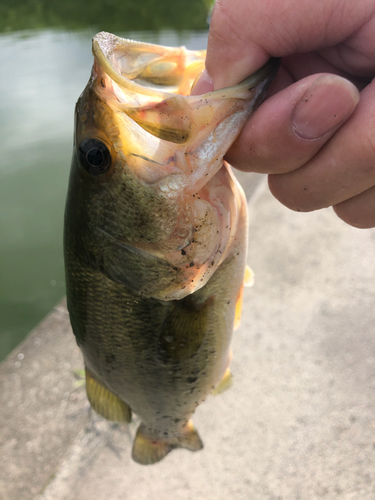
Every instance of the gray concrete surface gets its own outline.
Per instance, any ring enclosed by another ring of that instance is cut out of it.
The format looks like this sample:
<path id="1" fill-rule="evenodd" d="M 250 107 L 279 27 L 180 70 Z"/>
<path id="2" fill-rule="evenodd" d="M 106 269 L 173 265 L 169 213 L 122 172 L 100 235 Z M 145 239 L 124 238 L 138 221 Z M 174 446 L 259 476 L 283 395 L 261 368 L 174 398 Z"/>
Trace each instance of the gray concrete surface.
<path id="1" fill-rule="evenodd" d="M 231 389 L 217 397 L 210 396 L 196 411 L 194 421 L 205 443 L 205 449 L 194 454 L 185 450 L 175 450 L 160 463 L 146 468 L 132 462 L 130 456 L 131 444 L 137 421 L 128 426 L 110 424 L 89 412 L 83 386 L 78 387 L 74 372 L 82 363 L 72 335 L 64 305 L 60 305 L 0 367 L 0 450 L 0 500 L 243 500 L 375 500 L 375 494 L 375 254 L 375 230 L 356 230 L 339 221 L 330 209 L 310 214 L 292 213 L 273 199 L 263 181 L 250 199 L 249 263 L 255 272 L 255 286 L 246 290 L 242 325 L 235 335 L 232 367 L 234 383 Z"/>

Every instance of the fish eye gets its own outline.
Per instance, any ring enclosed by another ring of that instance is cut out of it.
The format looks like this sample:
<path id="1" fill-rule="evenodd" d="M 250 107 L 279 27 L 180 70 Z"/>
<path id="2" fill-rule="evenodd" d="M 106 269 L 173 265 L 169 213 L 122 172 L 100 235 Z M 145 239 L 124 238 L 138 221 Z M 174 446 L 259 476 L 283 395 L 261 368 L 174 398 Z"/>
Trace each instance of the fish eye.
<path id="1" fill-rule="evenodd" d="M 111 156 L 109 151 L 106 145 L 101 141 L 97 139 L 85 139 L 81 144 L 79 148 L 79 154 L 80 160 L 83 166 L 87 172 L 93 175 L 102 175 L 110 168 L 111 164 Z"/>

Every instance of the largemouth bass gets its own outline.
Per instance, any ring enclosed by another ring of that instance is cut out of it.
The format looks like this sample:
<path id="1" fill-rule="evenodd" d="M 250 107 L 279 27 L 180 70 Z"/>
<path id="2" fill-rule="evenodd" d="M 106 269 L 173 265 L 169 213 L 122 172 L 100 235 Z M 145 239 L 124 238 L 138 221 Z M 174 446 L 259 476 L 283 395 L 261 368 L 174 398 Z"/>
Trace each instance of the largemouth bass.
<path id="1" fill-rule="evenodd" d="M 199 96 L 189 96 L 194 81 L 203 69 L 205 52 L 165 47 L 130 41 L 102 32 L 93 38 L 94 63 L 91 77 L 76 106 L 75 141 L 66 209 L 64 237 L 68 307 L 73 330 L 84 358 L 88 399 L 96 412 L 111 421 L 129 422 L 133 410 L 141 422 L 136 434 L 132 453 L 133 459 L 142 464 L 156 463 L 177 446 L 194 451 L 202 448 L 202 442 L 191 421 L 194 410 L 228 374 L 231 339 L 235 317 L 239 313 L 246 261 L 247 233 L 247 208 L 244 193 L 223 158 L 249 116 L 262 100 L 278 66 L 277 60 L 271 60 L 259 71 L 240 85 Z"/>

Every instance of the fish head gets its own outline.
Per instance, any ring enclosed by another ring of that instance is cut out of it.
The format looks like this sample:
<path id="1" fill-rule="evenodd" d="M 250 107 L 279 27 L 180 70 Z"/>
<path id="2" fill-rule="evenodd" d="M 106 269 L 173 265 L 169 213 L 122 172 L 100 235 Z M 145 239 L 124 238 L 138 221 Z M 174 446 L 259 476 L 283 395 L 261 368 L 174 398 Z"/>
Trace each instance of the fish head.
<path id="1" fill-rule="evenodd" d="M 195 77 L 203 68 L 205 51 L 188 51 L 184 48 L 168 48 L 123 39 L 107 33 L 99 33 L 93 40 L 94 62 L 90 79 L 76 105 L 74 147 L 71 184 L 75 184 L 75 194 L 70 197 L 80 214 L 81 224 L 93 233 L 102 230 L 124 243 L 141 245 L 154 244 L 168 239 L 178 223 L 178 208 L 175 203 L 177 192 L 167 193 L 160 189 L 160 180 L 181 173 L 181 169 L 174 163 L 174 146 L 187 141 L 190 124 L 186 118 L 180 116 L 186 106 L 183 101 L 169 99 L 189 90 Z"/>
<path id="2" fill-rule="evenodd" d="M 235 87 L 215 91 L 199 96 L 189 95 L 194 82 L 204 68 L 205 51 L 190 51 L 183 47 L 173 48 L 126 40 L 102 31 L 93 38 L 94 63 L 90 79 L 76 106 L 75 141 L 67 209 L 67 224 L 80 234 L 82 251 L 96 267 L 100 266 L 111 278 L 140 290 L 143 274 L 135 268 L 145 262 L 144 268 L 161 267 L 169 277 L 156 293 L 149 285 L 147 294 L 163 300 L 179 298 L 202 286 L 224 258 L 236 231 L 236 217 L 240 203 L 236 182 L 223 162 L 224 155 L 239 134 L 248 117 L 260 103 L 278 68 L 277 60 L 272 60 L 254 75 Z M 123 263 L 132 261 L 130 273 Z M 200 276 L 199 280 L 189 279 L 195 274 Z M 186 287 L 186 281 L 194 284 Z"/>

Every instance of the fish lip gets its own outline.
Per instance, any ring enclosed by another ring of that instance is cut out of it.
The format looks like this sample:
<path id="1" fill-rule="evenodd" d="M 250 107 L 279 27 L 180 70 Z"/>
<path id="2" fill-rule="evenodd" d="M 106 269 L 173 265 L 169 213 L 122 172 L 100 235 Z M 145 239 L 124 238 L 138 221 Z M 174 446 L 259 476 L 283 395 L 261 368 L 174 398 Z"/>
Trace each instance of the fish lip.
<path id="1" fill-rule="evenodd" d="M 277 73 L 280 67 L 281 62 L 281 58 L 271 57 L 263 67 L 262 67 L 255 73 L 243 81 L 242 84 L 245 83 L 249 86 L 249 91 L 256 87 L 256 95 L 253 102 L 252 112 L 256 110 L 260 106 L 264 100 L 264 97 L 267 92 Z"/>
<path id="2" fill-rule="evenodd" d="M 256 88 L 256 95 L 253 101 L 254 104 L 252 110 L 256 109 L 261 103 L 264 95 L 267 91 L 278 71 L 281 63 L 281 58 L 271 57 L 260 69 L 237 85 L 216 90 L 197 96 L 186 96 L 187 99 L 191 99 L 199 97 L 202 98 L 214 97 L 213 98 L 219 97 L 222 99 L 236 97 L 240 99 L 242 94 L 245 99 L 246 97 L 246 93 Z"/>
<path id="3" fill-rule="evenodd" d="M 92 49 L 94 56 L 98 61 L 101 67 L 115 83 L 124 88 L 131 91 L 158 99 L 163 100 L 177 96 L 172 92 L 168 92 L 141 85 L 124 76 L 114 68 L 110 61 L 110 59 L 116 51 L 117 44 L 132 44 L 136 43 L 141 47 L 158 48 L 173 52 L 184 50 L 188 54 L 193 54 L 198 58 L 204 59 L 205 51 L 190 51 L 183 47 L 176 48 L 172 47 L 164 47 L 143 42 L 136 42 L 118 37 L 110 33 L 102 31 L 98 33 L 93 37 L 92 44 Z M 237 85 L 216 90 L 197 96 L 183 95 L 184 99 L 197 99 L 197 97 L 209 97 L 214 98 L 219 97 L 222 99 L 235 97 L 240 98 L 242 93 L 245 99 L 248 91 L 264 83 L 264 91 L 261 95 L 266 91 L 274 78 L 280 66 L 280 58 L 271 57 L 263 67 Z M 227 95 L 223 95 L 224 90 Z M 261 94 L 257 91 L 257 96 Z"/>
<path id="4" fill-rule="evenodd" d="M 249 90 L 257 86 L 264 81 L 270 84 L 276 75 L 279 69 L 281 62 L 281 58 L 271 57 L 264 66 L 263 66 L 257 71 L 253 74 L 241 82 L 241 86 L 245 84 L 249 86 Z"/>

